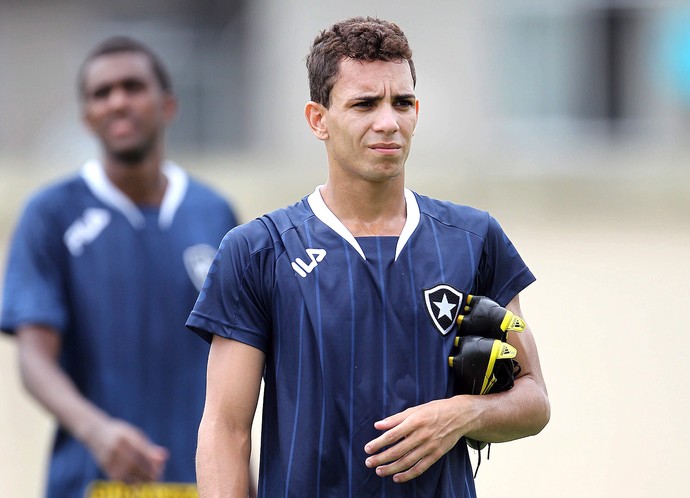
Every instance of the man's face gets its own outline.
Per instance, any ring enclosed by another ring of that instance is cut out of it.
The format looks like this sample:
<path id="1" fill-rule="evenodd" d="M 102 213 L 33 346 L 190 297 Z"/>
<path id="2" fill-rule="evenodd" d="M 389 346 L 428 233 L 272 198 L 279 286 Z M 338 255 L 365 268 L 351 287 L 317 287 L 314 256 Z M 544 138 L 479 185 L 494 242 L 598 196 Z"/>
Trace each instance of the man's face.
<path id="1" fill-rule="evenodd" d="M 412 137 L 418 118 L 418 104 L 414 92 L 414 86 L 409 66 L 406 60 L 400 63 L 379 61 L 367 62 L 344 59 L 340 64 L 339 74 L 330 94 L 330 107 L 324 110 L 325 141 L 332 173 L 344 178 L 356 177 L 370 181 L 383 181 L 400 176 L 409 153 Z"/>
<path id="2" fill-rule="evenodd" d="M 90 62 L 84 71 L 83 78 L 84 91 L 82 109 L 84 121 L 101 142 L 106 155 L 125 163 L 135 163 L 140 161 L 161 144 L 164 128 L 174 115 L 175 103 L 172 96 L 162 90 L 155 76 L 148 59 L 144 54 L 132 52 L 125 52 L 100 56 Z"/>

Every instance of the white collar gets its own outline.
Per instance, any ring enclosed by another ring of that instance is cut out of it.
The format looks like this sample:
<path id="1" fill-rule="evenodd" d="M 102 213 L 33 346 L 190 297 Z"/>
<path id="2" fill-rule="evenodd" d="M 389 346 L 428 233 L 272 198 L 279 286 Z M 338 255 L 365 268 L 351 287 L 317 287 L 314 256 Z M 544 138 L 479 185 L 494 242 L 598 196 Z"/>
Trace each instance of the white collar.
<path id="1" fill-rule="evenodd" d="M 307 200 L 316 217 L 342 237 L 358 252 L 363 259 L 367 258 L 356 239 L 352 234 L 328 207 L 325 203 L 320 193 L 321 185 L 316 187 L 315 191 L 309 195 Z M 420 210 L 414 193 L 405 187 L 404 192 L 406 204 L 406 219 L 405 224 L 398 239 L 395 256 L 396 260 L 407 242 L 418 225 L 420 218 Z"/>
<path id="2" fill-rule="evenodd" d="M 129 221 L 135 229 L 142 229 L 145 224 L 145 219 L 140 209 L 120 190 L 109 180 L 100 161 L 96 160 L 90 160 L 83 165 L 80 174 L 88 187 L 97 198 L 112 208 L 121 212 Z M 160 207 L 158 221 L 160 229 L 168 229 L 172 223 L 175 214 L 185 196 L 189 180 L 187 174 L 179 166 L 167 160 L 163 165 L 163 170 L 168 182 L 162 203 Z"/>

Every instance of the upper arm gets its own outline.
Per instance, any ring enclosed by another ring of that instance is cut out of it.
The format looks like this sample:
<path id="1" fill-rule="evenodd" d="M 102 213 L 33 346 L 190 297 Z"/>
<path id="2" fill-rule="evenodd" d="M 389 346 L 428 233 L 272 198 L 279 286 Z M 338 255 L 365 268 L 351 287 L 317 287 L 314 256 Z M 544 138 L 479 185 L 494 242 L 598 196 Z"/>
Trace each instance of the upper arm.
<path id="1" fill-rule="evenodd" d="M 508 333 L 507 342 L 515 346 L 518 352 L 516 359 L 520 366 L 521 370 L 518 378 L 529 376 L 542 390 L 546 395 L 546 388 L 541 368 L 535 340 L 529 325 L 529 321 L 525 318 L 520 305 L 519 295 L 516 295 L 508 304 L 506 308 L 524 319 L 526 325 L 524 330 L 519 333 Z"/>
<path id="2" fill-rule="evenodd" d="M 205 408 L 199 429 L 196 464 L 197 472 L 197 482 L 200 496 L 247 496 L 254 485 L 250 483 L 251 435 L 251 428 L 259 395 L 260 383 L 264 365 L 264 353 L 258 349 L 238 341 L 214 335 L 209 354 L 207 373 L 207 392 Z"/>
<path id="3" fill-rule="evenodd" d="M 228 424 L 231 430 L 250 431 L 258 400 L 262 375 L 264 367 L 265 355 L 261 350 L 238 341 L 214 335 L 209 354 L 207 373 L 207 393 L 204 414 L 205 419 Z"/>

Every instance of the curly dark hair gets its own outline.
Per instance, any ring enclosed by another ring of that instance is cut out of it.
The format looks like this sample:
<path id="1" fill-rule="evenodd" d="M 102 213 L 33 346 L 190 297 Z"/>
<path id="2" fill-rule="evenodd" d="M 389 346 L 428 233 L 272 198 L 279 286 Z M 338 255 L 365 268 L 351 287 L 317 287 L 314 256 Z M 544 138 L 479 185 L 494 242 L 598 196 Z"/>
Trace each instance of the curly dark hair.
<path id="1" fill-rule="evenodd" d="M 158 56 L 146 45 L 139 41 L 129 37 L 123 36 L 113 36 L 99 43 L 87 56 L 81 65 L 78 74 L 78 80 L 77 84 L 80 98 L 84 98 L 85 94 L 85 72 L 90 63 L 95 59 L 102 56 L 123 53 L 138 53 L 147 57 L 149 61 L 154 74 L 162 90 L 168 93 L 172 93 L 172 86 L 170 77 L 168 72 Z"/>
<path id="2" fill-rule="evenodd" d="M 354 17 L 337 23 L 327 29 L 320 32 L 313 41 L 311 49 L 306 59 L 309 81 L 310 99 L 327 107 L 330 103 L 330 94 L 338 75 L 340 61 L 346 58 L 369 62 L 378 60 L 395 62 L 408 61 L 414 85 L 416 82 L 416 76 L 411 49 L 404 33 L 396 23 L 370 17 Z"/>

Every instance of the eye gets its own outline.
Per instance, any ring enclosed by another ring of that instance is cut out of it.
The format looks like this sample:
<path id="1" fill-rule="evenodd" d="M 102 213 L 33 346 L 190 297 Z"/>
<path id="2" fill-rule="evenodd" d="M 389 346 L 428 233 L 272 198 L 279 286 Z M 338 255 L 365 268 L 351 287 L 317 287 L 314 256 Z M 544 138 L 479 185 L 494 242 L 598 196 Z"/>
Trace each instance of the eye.
<path id="1" fill-rule="evenodd" d="M 368 109 L 373 107 L 375 102 L 371 101 L 367 100 L 368 101 L 361 101 L 354 103 L 353 107 L 361 109 Z"/>
<path id="2" fill-rule="evenodd" d="M 397 101 L 395 105 L 398 107 L 406 108 L 410 108 L 415 106 L 415 101 L 411 99 L 402 99 Z"/>
<path id="3" fill-rule="evenodd" d="M 110 93 L 112 87 L 108 86 L 103 86 L 95 89 L 91 94 L 91 98 L 94 100 L 102 100 L 107 98 Z"/>
<path id="4" fill-rule="evenodd" d="M 128 79 L 123 82 L 122 86 L 124 90 L 128 93 L 136 93 L 140 92 L 145 88 L 145 84 L 141 81 L 136 79 Z"/>

